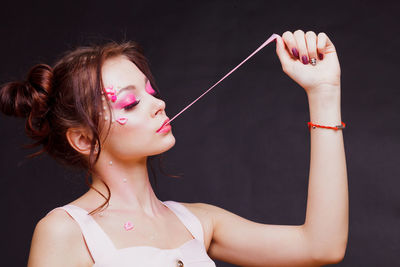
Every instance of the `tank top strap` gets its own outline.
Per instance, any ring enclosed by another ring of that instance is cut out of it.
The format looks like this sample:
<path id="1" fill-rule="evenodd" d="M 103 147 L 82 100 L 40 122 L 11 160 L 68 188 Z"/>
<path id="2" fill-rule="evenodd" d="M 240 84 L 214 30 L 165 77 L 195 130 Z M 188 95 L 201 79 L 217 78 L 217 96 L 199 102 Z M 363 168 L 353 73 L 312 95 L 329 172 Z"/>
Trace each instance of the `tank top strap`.
<path id="1" fill-rule="evenodd" d="M 87 211 L 77 206 L 70 204 L 63 206 L 55 209 L 63 209 L 78 223 L 87 246 L 93 258 L 94 262 L 97 262 L 100 258 L 113 251 L 116 250 L 115 246 L 99 225 L 94 219 Z"/>
<path id="2" fill-rule="evenodd" d="M 173 201 L 164 201 L 163 204 L 167 206 L 170 210 L 172 210 L 179 219 L 189 231 L 193 236 L 195 239 L 199 240 L 203 245 L 204 243 L 204 238 L 203 229 L 200 220 L 191 212 L 183 205 L 177 202 Z"/>

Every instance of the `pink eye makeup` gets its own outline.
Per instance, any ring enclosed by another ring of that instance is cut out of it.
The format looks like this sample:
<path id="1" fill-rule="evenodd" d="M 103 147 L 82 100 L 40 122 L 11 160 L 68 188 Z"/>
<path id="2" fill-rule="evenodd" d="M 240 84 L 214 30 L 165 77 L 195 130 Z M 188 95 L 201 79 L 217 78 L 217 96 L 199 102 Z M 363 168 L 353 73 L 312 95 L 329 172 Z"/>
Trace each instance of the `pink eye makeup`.
<path id="1" fill-rule="evenodd" d="M 116 108 L 118 109 L 122 109 L 129 110 L 131 109 L 139 103 L 140 101 L 141 100 L 137 99 L 133 93 L 129 93 L 131 94 L 128 94 L 124 97 L 116 104 Z"/>
<path id="2" fill-rule="evenodd" d="M 155 95 L 156 93 L 156 92 L 152 87 L 149 80 L 148 80 L 145 87 L 146 92 L 152 95 Z"/>

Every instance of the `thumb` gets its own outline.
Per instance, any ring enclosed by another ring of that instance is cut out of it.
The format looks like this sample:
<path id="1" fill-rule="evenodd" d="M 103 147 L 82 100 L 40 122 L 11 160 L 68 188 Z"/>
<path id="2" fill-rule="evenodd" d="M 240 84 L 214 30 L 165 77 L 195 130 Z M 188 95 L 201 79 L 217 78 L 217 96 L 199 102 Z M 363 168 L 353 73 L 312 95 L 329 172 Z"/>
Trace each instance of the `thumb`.
<path id="1" fill-rule="evenodd" d="M 324 33 L 320 33 L 318 34 L 317 45 L 317 49 L 319 54 L 323 54 L 322 55 L 336 52 L 335 46 L 334 45 L 327 35 Z"/>
<path id="2" fill-rule="evenodd" d="M 291 62 L 292 60 L 291 56 L 285 46 L 285 44 L 282 38 L 278 35 L 276 39 L 276 52 L 283 68 Z"/>

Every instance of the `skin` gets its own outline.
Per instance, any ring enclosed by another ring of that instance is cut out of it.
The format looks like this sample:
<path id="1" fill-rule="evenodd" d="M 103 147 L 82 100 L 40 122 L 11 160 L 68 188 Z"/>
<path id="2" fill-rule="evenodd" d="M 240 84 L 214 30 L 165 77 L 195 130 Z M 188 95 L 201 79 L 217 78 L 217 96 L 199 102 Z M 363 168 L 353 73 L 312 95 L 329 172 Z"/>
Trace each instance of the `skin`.
<path id="1" fill-rule="evenodd" d="M 210 257 L 241 266 L 318 266 L 339 262 L 344 258 L 348 233 L 348 195 L 346 167 L 342 131 L 317 128 L 311 130 L 311 151 L 306 218 L 304 224 L 293 226 L 260 224 L 245 219 L 218 207 L 201 203 L 182 203 L 199 218 L 204 230 L 205 246 Z M 171 148 L 176 142 L 172 132 L 160 134 L 156 132 L 166 118 L 164 102 L 145 91 L 145 77 L 135 65 L 122 57 L 109 59 L 102 68 L 104 86 L 117 86 L 136 85 L 134 94 L 141 102 L 129 112 L 113 108 L 116 118 L 123 116 L 129 118 L 124 126 L 114 122 L 110 134 L 104 144 L 96 168 L 98 175 L 93 176 L 93 186 L 107 196 L 102 179 L 109 185 L 112 195 L 109 208 L 104 212 L 104 216 L 94 215 L 95 219 L 110 237 L 117 248 L 146 245 L 162 248 L 176 248 L 193 238 L 174 214 L 157 199 L 150 185 L 146 164 L 147 156 L 163 152 Z M 326 35 L 299 31 L 287 32 L 277 39 L 276 51 L 285 73 L 305 89 L 308 99 L 311 122 L 323 125 L 339 125 L 341 121 L 340 106 L 340 68 L 334 45 Z M 85 245 L 78 225 L 63 210 L 56 210 L 39 221 L 34 232 L 28 266 L 91 266 L 93 261 Z M 88 155 L 90 136 L 82 129 L 71 129 L 67 135 L 71 145 L 81 153 Z M 100 205 L 104 200 L 92 189 L 78 199 L 70 203 L 90 211 Z M 302 63 L 301 57 L 317 58 L 316 66 Z M 127 221 L 135 222 L 135 230 L 125 231 L 122 225 Z M 294 47 L 299 51 L 300 57 L 295 57 L 291 52 Z M 156 238 L 149 238 L 151 233 L 157 233 Z M 323 60 L 318 60 L 318 54 L 323 54 Z"/>

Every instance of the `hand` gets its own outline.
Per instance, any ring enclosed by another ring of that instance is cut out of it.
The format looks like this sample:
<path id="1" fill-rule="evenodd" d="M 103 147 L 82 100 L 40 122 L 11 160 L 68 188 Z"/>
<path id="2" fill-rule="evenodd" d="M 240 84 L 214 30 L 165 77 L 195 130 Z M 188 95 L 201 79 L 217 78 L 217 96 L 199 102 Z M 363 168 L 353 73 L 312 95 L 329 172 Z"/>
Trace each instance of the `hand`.
<path id="1" fill-rule="evenodd" d="M 333 44 L 325 33 L 319 33 L 318 36 L 312 31 L 305 32 L 298 30 L 293 33 L 288 31 L 281 36 L 277 38 L 277 42 L 276 51 L 281 63 L 283 71 L 296 82 L 305 89 L 308 95 L 315 95 L 334 92 L 333 93 L 340 92 L 340 67 L 335 48 Z M 316 66 L 311 65 L 310 59 L 315 57 L 316 61 Z"/>

